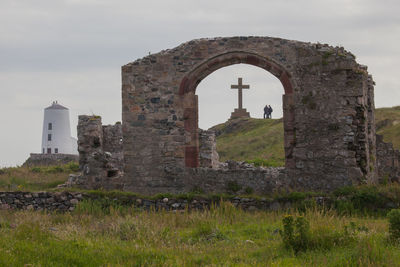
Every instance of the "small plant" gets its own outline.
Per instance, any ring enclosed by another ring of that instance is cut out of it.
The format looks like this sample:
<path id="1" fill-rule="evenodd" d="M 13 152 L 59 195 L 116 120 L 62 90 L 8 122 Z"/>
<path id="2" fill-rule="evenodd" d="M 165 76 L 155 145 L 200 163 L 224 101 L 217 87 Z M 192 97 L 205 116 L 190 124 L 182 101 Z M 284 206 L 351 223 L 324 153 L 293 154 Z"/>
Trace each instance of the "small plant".
<path id="1" fill-rule="evenodd" d="M 204 190 L 200 187 L 198 186 L 194 186 L 191 191 L 191 193 L 196 194 L 204 194 Z"/>
<path id="2" fill-rule="evenodd" d="M 228 192 L 231 193 L 237 193 L 240 189 L 241 191 L 242 186 L 240 185 L 235 181 L 229 181 L 226 186 Z"/>
<path id="3" fill-rule="evenodd" d="M 248 186 L 248 187 L 245 188 L 245 193 L 249 195 L 253 193 L 254 191 L 254 189 L 253 188 Z"/>
<path id="4" fill-rule="evenodd" d="M 75 172 L 79 171 L 79 164 L 75 162 L 69 162 L 69 163 L 65 165 L 66 170 L 69 171 Z"/>
<path id="5" fill-rule="evenodd" d="M 263 166 L 264 167 L 279 167 L 284 166 L 284 161 L 281 159 L 267 158 L 269 159 L 258 158 L 256 158 L 252 160 L 246 160 L 245 162 L 250 164 L 254 164 L 254 166 L 259 167 Z"/>
<path id="6" fill-rule="evenodd" d="M 54 167 L 49 167 L 47 170 L 48 173 L 60 173 L 64 172 L 64 171 L 63 167 L 59 166 L 52 166 Z"/>
<path id="7" fill-rule="evenodd" d="M 392 209 L 387 215 L 387 216 L 389 220 L 389 236 L 392 241 L 394 241 L 398 242 L 400 239 L 400 209 Z"/>
<path id="8" fill-rule="evenodd" d="M 33 167 L 32 169 L 31 167 L 31 172 L 35 173 L 39 173 L 43 171 L 42 170 L 40 167 Z"/>
<path id="9" fill-rule="evenodd" d="M 284 246 L 288 249 L 292 249 L 297 254 L 298 252 L 307 250 L 310 244 L 310 231 L 309 222 L 302 216 L 298 216 L 295 220 L 292 215 L 287 215 L 282 219 L 283 226 L 283 230 L 280 231 L 280 234 L 283 240 Z"/>

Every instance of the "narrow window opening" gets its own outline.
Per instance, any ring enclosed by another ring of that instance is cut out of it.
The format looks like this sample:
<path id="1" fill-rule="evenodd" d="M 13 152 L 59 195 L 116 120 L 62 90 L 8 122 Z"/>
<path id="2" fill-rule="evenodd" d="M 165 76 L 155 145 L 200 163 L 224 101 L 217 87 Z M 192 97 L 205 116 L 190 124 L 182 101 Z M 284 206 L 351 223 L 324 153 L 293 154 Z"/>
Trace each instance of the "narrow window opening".
<path id="1" fill-rule="evenodd" d="M 47 148 L 47 154 L 51 154 L 51 148 Z"/>
<path id="2" fill-rule="evenodd" d="M 48 123 L 48 130 L 52 130 L 52 123 Z"/>
<path id="3" fill-rule="evenodd" d="M 55 152 L 57 155 L 58 151 L 58 148 L 55 148 Z"/>
<path id="4" fill-rule="evenodd" d="M 112 169 L 114 170 L 108 170 L 107 173 L 107 177 L 114 177 L 118 175 L 118 170 Z"/>
<path id="5" fill-rule="evenodd" d="M 42 154 L 45 154 L 45 148 L 42 148 Z"/>
<path id="6" fill-rule="evenodd" d="M 52 139 L 52 134 L 48 134 L 48 141 L 51 141 Z"/>

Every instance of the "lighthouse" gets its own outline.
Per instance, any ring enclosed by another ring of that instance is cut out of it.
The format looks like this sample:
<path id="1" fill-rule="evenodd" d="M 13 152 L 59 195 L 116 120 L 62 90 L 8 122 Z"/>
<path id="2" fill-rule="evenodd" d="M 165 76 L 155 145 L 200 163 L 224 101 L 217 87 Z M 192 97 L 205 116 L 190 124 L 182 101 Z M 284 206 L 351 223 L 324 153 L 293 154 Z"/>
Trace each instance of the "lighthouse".
<path id="1" fill-rule="evenodd" d="M 57 101 L 54 101 L 51 106 L 44 109 L 44 114 L 41 150 L 42 154 L 71 154 L 75 155 L 78 154 L 77 147 L 77 139 L 72 137 L 71 136 L 70 122 L 69 115 L 69 109 L 57 103 Z"/>

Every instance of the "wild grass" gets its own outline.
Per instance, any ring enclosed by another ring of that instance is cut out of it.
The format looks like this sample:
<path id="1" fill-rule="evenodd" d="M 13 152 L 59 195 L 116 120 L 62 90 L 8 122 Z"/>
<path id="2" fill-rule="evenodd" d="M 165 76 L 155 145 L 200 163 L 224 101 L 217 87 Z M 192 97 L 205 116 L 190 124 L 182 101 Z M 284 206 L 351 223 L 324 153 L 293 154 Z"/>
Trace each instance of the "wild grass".
<path id="1" fill-rule="evenodd" d="M 389 142 L 393 144 L 396 149 L 400 149 L 400 106 L 389 108 L 380 108 L 375 110 L 375 116 L 377 128 L 377 133 L 383 135 L 385 142 Z"/>
<path id="2" fill-rule="evenodd" d="M 54 188 L 58 185 L 63 183 L 67 181 L 69 173 L 74 173 L 78 171 L 79 167 L 77 163 L 72 162 L 64 165 L 51 166 L 25 167 L 27 166 L 19 167 L 4 168 L 0 169 L 0 190 L 5 191 L 27 191 L 48 190 Z"/>
<path id="3" fill-rule="evenodd" d="M 242 161 L 248 161 L 256 164 L 260 166 L 284 166 L 283 128 L 282 119 L 242 119 L 234 122 L 230 121 L 212 128 L 222 132 L 222 134 L 217 137 L 217 149 L 221 161 L 231 160 Z"/>
<path id="4" fill-rule="evenodd" d="M 287 214 L 276 212 L 246 212 L 236 208 L 232 204 L 223 202 L 219 207 L 215 206 L 203 212 L 194 211 L 170 212 L 139 211 L 132 207 L 127 207 L 123 210 L 116 208 L 106 210 L 83 203 L 75 212 L 62 214 L 54 213 L 23 211 L 0 211 L 0 266 L 23 266 L 28 263 L 37 266 L 400 266 L 400 245 L 388 241 L 388 224 L 385 218 L 364 218 L 338 215 L 335 211 L 310 209 L 303 212 L 293 210 L 287 212 L 295 217 L 302 216 L 309 221 L 309 229 L 315 246 L 297 253 L 285 247 L 279 231 L 283 228 L 282 220 Z M 345 230 L 350 224 L 366 231 L 354 231 L 349 234 L 351 241 L 342 242 Z"/>

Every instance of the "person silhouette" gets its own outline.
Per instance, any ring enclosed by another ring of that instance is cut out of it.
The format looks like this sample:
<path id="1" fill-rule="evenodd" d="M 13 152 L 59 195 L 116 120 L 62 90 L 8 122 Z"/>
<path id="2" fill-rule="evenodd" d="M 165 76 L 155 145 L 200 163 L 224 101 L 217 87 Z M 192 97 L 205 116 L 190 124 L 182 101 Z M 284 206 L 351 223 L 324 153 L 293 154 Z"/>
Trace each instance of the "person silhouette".
<path id="1" fill-rule="evenodd" d="M 268 118 L 268 114 L 269 110 L 268 105 L 265 105 L 264 109 L 264 113 L 263 117 L 264 119 Z"/>
<path id="2" fill-rule="evenodd" d="M 272 118 L 272 114 L 273 110 L 271 106 L 269 104 L 268 109 L 268 115 L 270 119 Z"/>

